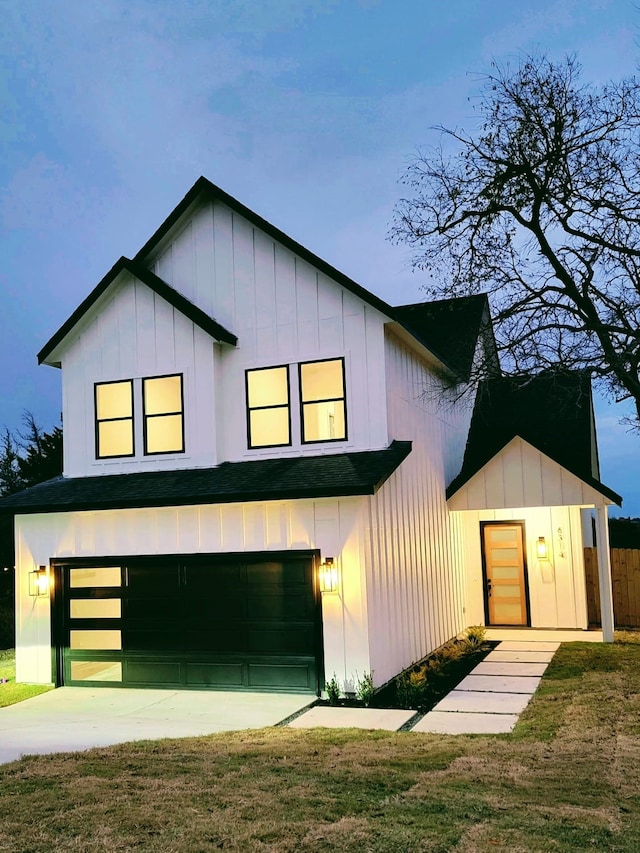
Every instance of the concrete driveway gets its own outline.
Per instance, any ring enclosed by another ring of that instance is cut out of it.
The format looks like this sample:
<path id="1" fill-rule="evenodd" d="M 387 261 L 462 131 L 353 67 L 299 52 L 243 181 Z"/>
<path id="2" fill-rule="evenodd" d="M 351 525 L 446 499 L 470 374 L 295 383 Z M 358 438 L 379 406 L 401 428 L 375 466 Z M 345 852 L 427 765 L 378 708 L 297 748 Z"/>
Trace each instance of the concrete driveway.
<path id="1" fill-rule="evenodd" d="M 0 710 L 0 763 L 7 763 L 25 755 L 79 750 L 136 740 L 195 736 L 224 731 L 257 728 L 274 725 L 312 703 L 313 697 L 297 694 L 200 691 L 144 690 L 105 688 L 95 689 L 87 688 L 63 687 Z"/>

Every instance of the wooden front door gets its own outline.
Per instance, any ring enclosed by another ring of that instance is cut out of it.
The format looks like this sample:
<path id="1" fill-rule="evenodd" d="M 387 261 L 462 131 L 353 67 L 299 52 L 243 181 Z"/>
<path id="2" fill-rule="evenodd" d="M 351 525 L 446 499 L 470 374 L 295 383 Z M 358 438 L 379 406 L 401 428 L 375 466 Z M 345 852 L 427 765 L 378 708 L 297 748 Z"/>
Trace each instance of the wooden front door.
<path id="1" fill-rule="evenodd" d="M 483 523 L 482 528 L 485 597 L 487 621 L 489 625 L 528 625 L 527 580 L 523 544 L 523 522 Z"/>

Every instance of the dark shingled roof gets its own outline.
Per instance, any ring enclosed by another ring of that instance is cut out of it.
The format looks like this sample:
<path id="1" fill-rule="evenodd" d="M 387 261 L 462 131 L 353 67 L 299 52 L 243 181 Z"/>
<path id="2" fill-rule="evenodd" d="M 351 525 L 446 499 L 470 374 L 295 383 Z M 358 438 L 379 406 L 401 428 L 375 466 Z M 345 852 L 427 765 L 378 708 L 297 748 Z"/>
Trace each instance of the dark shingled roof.
<path id="1" fill-rule="evenodd" d="M 467 441 L 462 469 L 446 490 L 448 499 L 517 435 L 602 494 L 620 505 L 623 498 L 600 482 L 597 461 L 593 454 L 595 429 L 592 406 L 590 378 L 587 372 L 548 372 L 528 377 L 502 377 L 485 380 L 479 387 Z"/>
<path id="2" fill-rule="evenodd" d="M 85 314 L 114 281 L 121 272 L 126 271 L 137 278 L 215 339 L 236 346 L 237 337 L 151 271 L 131 260 L 121 257 L 111 269 L 59 329 L 54 334 L 38 354 L 38 363 L 42 363 L 82 318 Z"/>
<path id="3" fill-rule="evenodd" d="M 145 472 L 74 478 L 57 477 L 13 495 L 0 499 L 0 511 L 18 514 L 167 506 L 364 495 L 374 494 L 409 454 L 412 442 L 393 441 L 387 449 L 316 456 L 288 457 L 224 463 L 214 468 Z"/>
<path id="4" fill-rule="evenodd" d="M 397 320 L 418 339 L 429 342 L 429 349 L 442 361 L 464 379 L 469 379 L 478 338 L 483 330 L 490 322 L 488 300 L 486 293 L 451 299 L 447 299 L 401 306 L 394 308 Z"/>

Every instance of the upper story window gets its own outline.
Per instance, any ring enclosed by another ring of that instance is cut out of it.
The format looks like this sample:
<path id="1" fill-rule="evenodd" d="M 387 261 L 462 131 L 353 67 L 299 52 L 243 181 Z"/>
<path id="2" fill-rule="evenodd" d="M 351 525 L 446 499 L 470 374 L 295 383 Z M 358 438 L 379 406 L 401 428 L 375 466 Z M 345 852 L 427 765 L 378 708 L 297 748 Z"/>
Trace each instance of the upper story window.
<path id="1" fill-rule="evenodd" d="M 347 436 L 344 363 L 344 358 L 302 363 L 299 367 L 302 443 L 345 440 Z"/>
<path id="2" fill-rule="evenodd" d="M 145 455 L 180 452 L 184 452 L 184 414 L 182 374 L 142 379 L 143 405 L 143 421 L 144 451 Z"/>
<path id="3" fill-rule="evenodd" d="M 248 446 L 252 448 L 291 445 L 289 377 L 289 367 L 281 366 L 246 370 L 247 418 Z"/>
<path id="4" fill-rule="evenodd" d="M 134 456 L 133 383 L 132 379 L 122 381 L 99 383 L 95 383 L 95 406 L 96 420 L 95 424 L 96 458 Z"/>

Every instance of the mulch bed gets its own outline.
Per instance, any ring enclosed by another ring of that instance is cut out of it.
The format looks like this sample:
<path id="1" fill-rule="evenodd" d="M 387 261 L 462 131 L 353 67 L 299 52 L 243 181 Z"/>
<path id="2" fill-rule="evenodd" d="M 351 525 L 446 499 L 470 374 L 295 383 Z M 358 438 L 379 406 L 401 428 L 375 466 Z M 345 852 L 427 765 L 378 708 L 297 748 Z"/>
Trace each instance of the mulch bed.
<path id="1" fill-rule="evenodd" d="M 427 713 L 445 696 L 450 692 L 499 644 L 494 641 L 484 641 L 476 650 L 448 663 L 440 675 L 433 677 L 425 692 L 424 701 L 412 709 L 422 714 Z M 399 702 L 396 692 L 396 679 L 394 678 L 375 692 L 369 704 L 371 708 L 411 709 Z M 352 697 L 342 697 L 334 704 L 325 699 L 318 699 L 313 705 L 324 706 L 359 708 L 365 707 L 364 703 Z M 416 670 L 430 657 L 428 656 L 411 668 Z"/>

